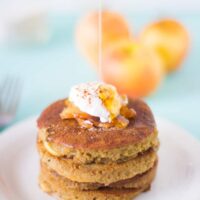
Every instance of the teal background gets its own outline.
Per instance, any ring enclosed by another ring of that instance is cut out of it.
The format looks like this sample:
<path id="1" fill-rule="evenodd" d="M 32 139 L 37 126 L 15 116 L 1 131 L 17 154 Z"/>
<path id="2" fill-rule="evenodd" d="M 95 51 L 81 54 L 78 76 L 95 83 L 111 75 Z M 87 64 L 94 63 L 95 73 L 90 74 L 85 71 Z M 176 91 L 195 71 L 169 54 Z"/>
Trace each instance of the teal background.
<path id="1" fill-rule="evenodd" d="M 0 81 L 7 75 L 19 76 L 23 82 L 23 92 L 17 114 L 15 119 L 10 125 L 33 115 L 38 115 L 47 105 L 56 100 L 67 96 L 70 88 L 74 84 L 81 82 L 96 80 L 97 76 L 95 72 L 78 52 L 75 45 L 74 36 L 75 26 L 79 17 L 78 15 L 55 15 L 49 17 L 49 31 L 51 35 L 50 40 L 44 44 L 34 44 L 28 45 L 10 44 L 0 46 Z M 155 115 L 166 118 L 178 124 L 182 127 L 190 131 L 193 136 L 200 139 L 200 132 L 199 127 L 200 123 L 200 119 L 199 115 L 200 111 L 200 50 L 200 15 L 196 14 L 178 14 L 173 16 L 184 23 L 190 32 L 191 40 L 191 46 L 189 54 L 181 69 L 175 73 L 168 76 L 164 81 L 157 92 L 153 95 L 145 99 L 150 105 Z M 152 14 L 139 14 L 135 15 L 131 14 L 125 14 L 131 25 L 135 35 L 141 30 L 143 26 L 158 17 Z"/>

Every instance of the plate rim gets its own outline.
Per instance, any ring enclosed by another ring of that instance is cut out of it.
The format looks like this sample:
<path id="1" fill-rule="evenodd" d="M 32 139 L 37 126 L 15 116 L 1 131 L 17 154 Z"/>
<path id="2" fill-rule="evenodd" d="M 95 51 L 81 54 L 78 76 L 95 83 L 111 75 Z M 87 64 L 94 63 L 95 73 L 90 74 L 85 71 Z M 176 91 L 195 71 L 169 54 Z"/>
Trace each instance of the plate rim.
<path id="1" fill-rule="evenodd" d="M 8 141 L 11 141 L 10 138 L 10 134 L 13 134 L 13 131 L 16 131 L 16 133 L 14 136 L 12 142 L 14 139 L 24 135 L 24 131 L 17 131 L 15 130 L 19 130 L 25 126 L 29 126 L 30 123 L 32 127 L 35 123 L 35 130 L 37 130 L 36 121 L 38 117 L 39 116 L 32 116 L 30 117 L 25 119 L 18 122 L 12 126 L 3 131 L 0 135 L 0 154 L 4 148 L 6 148 Z M 177 134 L 178 138 L 183 137 L 190 142 L 190 145 L 194 145 L 194 148 L 197 149 L 197 152 L 200 152 L 200 144 L 199 140 L 195 138 L 192 134 L 183 128 L 167 119 L 157 116 L 155 117 L 157 124 L 158 128 L 159 126 L 159 124 L 164 124 L 171 127 L 171 129 L 180 130 L 176 132 L 176 136 Z M 3 191 L 0 191 L 0 199 L 7 199 L 3 196 L 5 195 Z"/>

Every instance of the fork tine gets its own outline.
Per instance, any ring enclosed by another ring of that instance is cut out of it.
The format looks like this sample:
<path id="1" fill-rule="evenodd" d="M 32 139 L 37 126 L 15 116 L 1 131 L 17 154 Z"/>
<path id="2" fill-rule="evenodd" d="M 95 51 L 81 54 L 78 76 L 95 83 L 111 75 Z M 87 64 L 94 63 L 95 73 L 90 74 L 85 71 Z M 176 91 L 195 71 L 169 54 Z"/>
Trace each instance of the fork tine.
<path id="1" fill-rule="evenodd" d="M 19 78 L 11 78 L 8 76 L 7 76 L 4 81 L 1 90 L 1 104 L 3 107 L 2 106 L 1 110 L 3 113 L 12 114 L 14 115 L 16 112 L 17 107 L 20 99 L 21 90 L 21 86 Z"/>
<path id="2" fill-rule="evenodd" d="M 9 109 L 10 104 L 12 100 L 13 90 L 14 84 L 14 80 L 13 79 L 9 79 L 9 84 L 8 82 L 7 90 L 4 101 L 5 103 L 5 112 L 7 113 Z"/>
<path id="3" fill-rule="evenodd" d="M 1 108 L 3 112 L 5 112 L 7 103 L 7 97 L 9 96 L 9 92 L 11 87 L 10 80 L 9 76 L 8 76 L 4 79 L 1 89 L 0 100 L 1 104 Z"/>
<path id="4" fill-rule="evenodd" d="M 15 82 L 15 78 L 11 79 L 9 79 L 9 86 L 7 88 L 8 92 L 7 90 L 7 94 L 5 102 L 5 110 L 8 114 L 9 112 L 10 106 L 12 103 L 14 92 L 14 88 L 16 87 Z"/>
<path id="5" fill-rule="evenodd" d="M 20 79 L 16 79 L 15 82 L 15 86 L 13 87 L 12 96 L 11 95 L 10 99 L 11 97 L 8 109 L 8 112 L 11 113 L 15 114 L 20 100 L 22 88 L 22 81 L 21 83 Z"/>
<path id="6" fill-rule="evenodd" d="M 8 80 L 8 76 L 7 76 L 2 80 L 2 84 L 0 86 L 0 91 L 1 93 L 4 87 L 5 89 L 6 83 Z"/>

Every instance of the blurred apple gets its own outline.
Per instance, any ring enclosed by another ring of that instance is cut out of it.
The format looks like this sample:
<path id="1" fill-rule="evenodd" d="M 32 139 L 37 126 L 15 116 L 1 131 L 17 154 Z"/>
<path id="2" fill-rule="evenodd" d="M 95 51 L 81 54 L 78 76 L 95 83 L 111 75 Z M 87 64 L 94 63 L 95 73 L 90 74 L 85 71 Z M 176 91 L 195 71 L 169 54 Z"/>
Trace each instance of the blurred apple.
<path id="1" fill-rule="evenodd" d="M 151 48 L 146 47 L 138 43 L 131 41 L 123 41 L 116 44 L 109 48 L 106 52 L 103 58 L 102 67 L 102 77 L 105 82 L 115 85 L 120 93 L 129 95 L 129 97 L 136 98 L 147 96 L 157 89 L 163 77 L 164 73 L 164 69 L 162 60 L 158 54 Z"/>
<path id="2" fill-rule="evenodd" d="M 82 53 L 92 64 L 97 66 L 99 62 L 99 52 L 100 48 L 103 51 L 109 46 L 118 41 L 123 39 L 127 39 L 131 37 L 131 34 L 127 23 L 124 18 L 120 14 L 106 10 L 102 11 L 101 15 L 100 14 L 99 12 L 92 12 L 90 13 L 86 16 L 82 18 L 78 24 L 76 31 L 76 39 L 77 45 L 80 50 Z M 102 29 L 101 27 L 100 29 L 100 23 L 101 20 Z M 100 21 L 100 17 L 101 16 L 103 17 Z"/>
<path id="3" fill-rule="evenodd" d="M 143 44 L 153 48 L 160 54 L 164 61 L 165 65 L 166 72 L 170 72 L 175 70 L 178 68 L 185 57 L 189 47 L 189 37 L 188 33 L 186 29 L 183 25 L 176 21 L 172 19 L 164 19 L 159 21 L 158 21 L 151 24 L 145 28 L 141 35 L 140 39 Z"/>

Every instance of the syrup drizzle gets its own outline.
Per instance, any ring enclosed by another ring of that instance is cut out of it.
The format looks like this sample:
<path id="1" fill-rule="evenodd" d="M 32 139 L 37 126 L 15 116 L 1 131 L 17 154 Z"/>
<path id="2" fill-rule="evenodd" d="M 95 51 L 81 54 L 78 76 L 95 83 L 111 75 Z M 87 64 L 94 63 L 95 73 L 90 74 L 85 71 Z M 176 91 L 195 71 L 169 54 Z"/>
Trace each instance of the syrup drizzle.
<path id="1" fill-rule="evenodd" d="M 98 67 L 99 77 L 101 81 L 102 79 L 102 36 L 103 32 L 101 31 L 103 31 L 102 22 L 102 17 L 103 5 L 103 1 L 101 0 L 99 0 L 98 18 Z"/>

